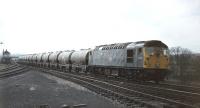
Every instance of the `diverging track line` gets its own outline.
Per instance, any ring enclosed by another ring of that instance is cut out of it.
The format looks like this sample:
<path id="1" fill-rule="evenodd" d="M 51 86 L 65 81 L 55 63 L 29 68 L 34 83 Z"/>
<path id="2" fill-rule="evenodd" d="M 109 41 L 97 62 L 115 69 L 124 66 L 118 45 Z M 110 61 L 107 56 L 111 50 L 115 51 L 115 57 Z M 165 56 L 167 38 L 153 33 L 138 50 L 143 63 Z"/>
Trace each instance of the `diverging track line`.
<path id="1" fill-rule="evenodd" d="M 109 90 L 112 89 L 112 91 L 119 93 L 119 92 L 124 95 L 129 95 L 127 96 L 134 98 L 132 97 L 138 96 L 140 97 L 144 97 L 148 99 L 151 99 L 164 102 L 170 104 L 170 106 L 172 106 L 178 108 L 198 108 L 194 106 L 186 103 L 181 102 L 174 100 L 161 97 L 150 94 L 145 93 L 138 91 L 134 90 L 119 86 L 114 84 L 110 84 L 110 83 L 97 80 L 93 79 L 91 79 L 81 76 L 74 75 L 71 73 L 64 73 L 59 71 L 47 70 L 43 70 L 43 72 L 50 73 L 53 75 L 64 78 L 66 79 L 66 75 L 67 76 L 71 76 L 69 77 L 67 77 L 68 79 L 72 79 L 70 77 L 71 77 L 78 79 L 82 81 L 88 81 L 86 82 L 91 84 L 95 83 L 97 85 L 101 85 L 101 88 L 103 85 L 105 89 L 109 88 Z"/>

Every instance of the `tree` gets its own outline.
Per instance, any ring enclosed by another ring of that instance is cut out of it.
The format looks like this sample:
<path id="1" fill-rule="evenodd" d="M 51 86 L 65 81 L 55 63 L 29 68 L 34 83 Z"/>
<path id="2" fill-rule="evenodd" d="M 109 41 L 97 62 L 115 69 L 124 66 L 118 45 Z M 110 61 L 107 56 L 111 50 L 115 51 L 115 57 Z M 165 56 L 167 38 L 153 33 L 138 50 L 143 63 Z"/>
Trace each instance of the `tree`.
<path id="1" fill-rule="evenodd" d="M 189 73 L 189 72 L 191 65 L 191 61 L 192 53 L 189 49 L 180 47 L 172 47 L 170 50 L 170 58 L 171 64 L 170 62 L 170 67 L 173 72 L 173 76 L 178 77 L 176 78 L 180 78 L 180 80 L 185 81 L 187 80 L 187 76 Z"/>
<path id="2" fill-rule="evenodd" d="M 193 58 L 192 59 L 192 64 L 194 69 L 193 78 L 195 80 L 196 80 L 200 81 L 200 54 L 194 54 Z"/>

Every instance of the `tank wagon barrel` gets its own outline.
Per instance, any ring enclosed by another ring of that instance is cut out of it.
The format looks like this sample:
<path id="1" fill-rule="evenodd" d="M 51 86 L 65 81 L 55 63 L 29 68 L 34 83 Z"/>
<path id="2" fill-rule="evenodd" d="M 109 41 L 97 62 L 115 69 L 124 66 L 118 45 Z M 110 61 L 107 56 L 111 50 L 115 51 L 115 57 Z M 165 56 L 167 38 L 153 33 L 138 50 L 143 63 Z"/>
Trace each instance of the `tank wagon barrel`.
<path id="1" fill-rule="evenodd" d="M 32 64 L 32 58 L 33 54 L 29 54 L 28 57 L 28 63 L 31 64 Z"/>
<path id="2" fill-rule="evenodd" d="M 63 52 L 61 51 L 56 51 L 58 52 L 53 52 L 49 57 L 49 67 L 52 68 L 57 68 L 58 64 L 57 66 L 58 58 L 58 56 Z"/>
<path id="3" fill-rule="evenodd" d="M 34 54 L 32 57 L 32 64 L 35 65 L 37 64 L 37 60 L 38 54 Z"/>
<path id="4" fill-rule="evenodd" d="M 64 71 L 69 71 L 70 73 L 71 69 L 71 63 L 70 59 L 71 55 L 74 51 L 65 51 L 61 53 L 58 57 L 58 68 Z"/>
<path id="5" fill-rule="evenodd" d="M 49 66 L 49 56 L 53 53 L 51 52 L 47 52 L 49 53 L 45 53 L 42 57 L 42 66 L 46 68 L 47 67 Z"/>
<path id="6" fill-rule="evenodd" d="M 41 67 L 42 63 L 42 56 L 46 53 L 40 53 L 39 55 L 38 53 L 37 60 L 37 66 Z"/>
<path id="7" fill-rule="evenodd" d="M 76 72 L 80 72 L 81 71 L 86 72 L 87 67 L 89 59 L 89 54 L 90 50 L 79 50 L 81 51 L 76 51 L 72 53 L 71 58 L 70 58 L 72 66 L 72 70 Z"/>

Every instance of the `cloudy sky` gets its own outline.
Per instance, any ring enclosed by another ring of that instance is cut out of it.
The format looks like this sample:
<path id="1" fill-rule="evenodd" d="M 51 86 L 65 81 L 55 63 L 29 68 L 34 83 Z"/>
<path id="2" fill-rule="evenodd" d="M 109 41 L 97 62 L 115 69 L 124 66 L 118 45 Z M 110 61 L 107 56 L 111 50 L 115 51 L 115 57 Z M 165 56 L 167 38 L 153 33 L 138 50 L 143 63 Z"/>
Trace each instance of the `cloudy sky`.
<path id="1" fill-rule="evenodd" d="M 4 44 L 0 46 L 0 50 L 7 48 L 12 53 L 34 53 L 50 51 L 67 50 L 75 49 L 75 50 L 87 48 L 93 48 L 97 45 L 116 43 L 140 41 L 141 40 L 160 40 L 167 44 L 169 47 L 180 46 L 191 49 L 191 50 L 200 52 L 200 0 L 0 0 L 0 41 L 4 42 Z"/>

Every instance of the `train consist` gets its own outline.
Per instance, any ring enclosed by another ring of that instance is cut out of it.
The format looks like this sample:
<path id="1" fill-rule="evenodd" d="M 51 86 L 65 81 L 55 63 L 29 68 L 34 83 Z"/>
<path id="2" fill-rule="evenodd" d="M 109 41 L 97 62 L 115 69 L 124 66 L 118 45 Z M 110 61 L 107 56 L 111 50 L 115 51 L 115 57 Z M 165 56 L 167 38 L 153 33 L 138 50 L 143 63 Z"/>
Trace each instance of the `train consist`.
<path id="1" fill-rule="evenodd" d="M 18 62 L 22 64 L 30 65 L 35 66 L 46 68 L 57 69 L 68 72 L 77 72 L 77 73 L 81 72 L 95 74 L 99 74 L 107 76 L 119 77 L 123 77 L 129 79 L 135 79 L 145 81 L 153 81 L 158 82 L 164 80 L 164 79 L 168 72 L 169 65 L 169 61 L 168 46 L 162 42 L 158 40 L 151 40 L 149 41 L 141 41 L 137 42 L 119 43 L 115 44 L 105 45 L 96 46 L 95 49 L 86 49 L 78 51 L 64 51 L 52 52 L 36 54 L 32 54 L 20 56 Z"/>

